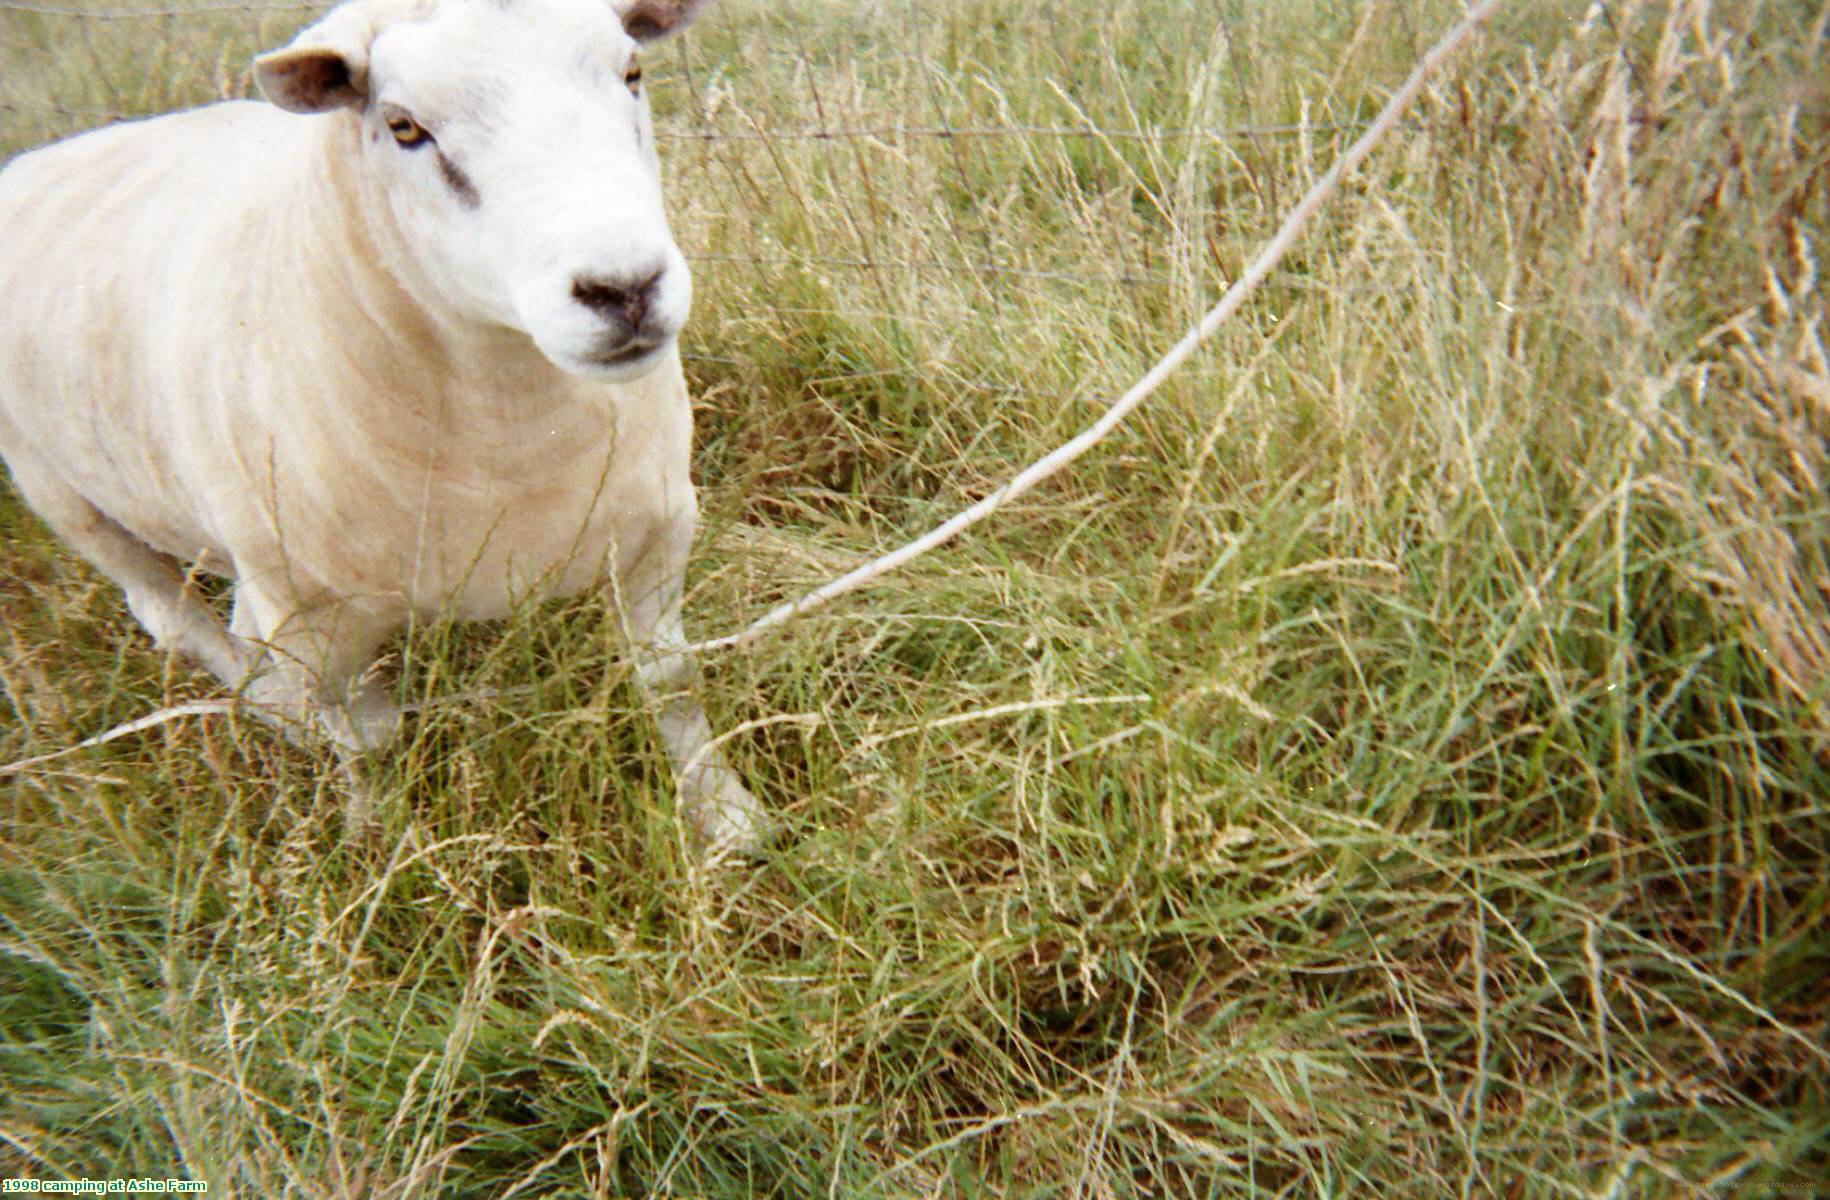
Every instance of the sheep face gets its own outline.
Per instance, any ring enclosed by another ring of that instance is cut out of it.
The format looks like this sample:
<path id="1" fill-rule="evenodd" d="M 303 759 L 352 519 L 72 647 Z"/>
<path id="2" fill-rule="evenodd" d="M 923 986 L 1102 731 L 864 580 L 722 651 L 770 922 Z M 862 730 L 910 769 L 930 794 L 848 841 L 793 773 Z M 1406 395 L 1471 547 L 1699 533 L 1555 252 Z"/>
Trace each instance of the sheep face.
<path id="1" fill-rule="evenodd" d="M 638 64 L 639 44 L 680 29 L 704 3 L 656 0 L 439 0 L 354 0 L 303 32 L 288 48 L 257 59 L 256 76 L 270 99 L 294 112 L 331 114 L 353 138 L 354 189 L 385 263 L 425 310 L 447 320 L 503 327 L 525 334 L 549 360 L 570 373 L 614 381 L 634 379 L 662 361 L 685 319 L 692 295 L 689 270 L 667 227 L 647 96 Z"/>

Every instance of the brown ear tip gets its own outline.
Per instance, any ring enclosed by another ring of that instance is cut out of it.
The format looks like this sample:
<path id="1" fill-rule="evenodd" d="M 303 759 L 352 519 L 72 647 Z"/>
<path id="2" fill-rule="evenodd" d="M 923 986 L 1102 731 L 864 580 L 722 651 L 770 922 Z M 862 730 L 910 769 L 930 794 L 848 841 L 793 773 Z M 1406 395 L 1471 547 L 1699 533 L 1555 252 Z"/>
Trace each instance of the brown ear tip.
<path id="1" fill-rule="evenodd" d="M 638 41 L 649 41 L 674 33 L 692 22 L 701 10 L 709 6 L 710 0 L 634 0 L 626 5 L 618 5 L 625 31 Z"/>
<path id="2" fill-rule="evenodd" d="M 338 53 L 325 49 L 293 49 L 289 48 L 258 57 L 255 61 L 255 77 L 262 91 L 275 104 L 290 111 L 305 113 L 321 112 L 349 104 L 360 97 L 348 62 Z"/>
<path id="3" fill-rule="evenodd" d="M 265 55 L 255 60 L 257 74 L 263 79 L 280 82 L 290 79 L 300 70 L 297 60 L 277 55 Z"/>

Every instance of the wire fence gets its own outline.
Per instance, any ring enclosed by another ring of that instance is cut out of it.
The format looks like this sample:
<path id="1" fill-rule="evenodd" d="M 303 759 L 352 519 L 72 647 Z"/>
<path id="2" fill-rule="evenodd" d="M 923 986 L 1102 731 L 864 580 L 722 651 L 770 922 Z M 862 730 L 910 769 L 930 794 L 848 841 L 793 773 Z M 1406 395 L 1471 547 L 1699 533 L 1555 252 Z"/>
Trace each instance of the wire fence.
<path id="1" fill-rule="evenodd" d="M 798 104 L 771 104 L 765 113 L 717 59 L 671 48 L 646 73 L 661 98 L 654 135 L 670 146 L 670 192 L 692 194 L 695 180 L 715 180 L 726 193 L 757 195 L 820 187 L 818 207 L 834 224 L 797 240 L 757 238 L 728 210 L 688 214 L 683 249 L 693 263 L 741 269 L 769 281 L 832 273 L 868 280 L 950 281 L 961 287 L 1105 289 L 1139 297 L 1225 284 L 1215 230 L 1230 219 L 1228 198 L 1190 190 L 1165 211 L 1168 177 L 1189 154 L 1236 155 L 1245 147 L 1301 146 L 1303 155 L 1326 156 L 1369 123 L 1350 110 L 1292 120 L 1147 122 L 1094 116 L 1072 96 L 1020 109 L 939 95 L 931 35 L 924 43 L 920 0 L 908 0 L 901 35 L 872 42 L 871 63 L 898 77 L 896 103 L 835 93 L 810 60 L 831 47 L 771 43 L 781 79 L 806 83 Z M 248 55 L 279 44 L 330 2 L 64 5 L 27 0 L 0 0 L 0 150 L 12 155 L 82 129 L 249 93 Z M 1140 216 L 1121 203 L 1077 216 L 1084 229 L 1052 251 L 1002 245 L 995 219 L 958 198 L 1034 184 L 1039 160 L 1070 191 L 1079 172 L 1100 181 L 1084 191 L 1130 189 L 1160 211 Z M 945 386 L 993 394 L 1030 395 L 1026 380 L 992 380 L 971 369 L 948 373 L 925 361 L 920 370 Z M 875 194 L 878 173 L 900 170 L 913 181 L 889 190 L 905 200 L 883 206 Z M 1161 217 L 1190 248 L 1182 262 L 1163 262 Z M 1090 233 L 1110 243 L 1096 256 L 1075 253 Z M 1266 216 L 1281 206 L 1273 178 L 1259 208 Z M 922 237 L 898 241 L 898 231 L 920 223 Z M 710 363 L 727 361 L 715 348 L 691 358 Z M 781 301 L 783 319 L 806 312 Z M 854 306 L 847 319 L 876 319 Z M 975 86 L 996 93 L 997 80 Z"/>
<path id="2" fill-rule="evenodd" d="M 1240 125 L 1221 127 L 1175 127 L 1144 130 L 1100 127 L 1092 128 L 1012 124 L 999 126 L 883 126 L 863 128 L 768 128 L 737 130 L 692 128 L 676 124 L 658 123 L 654 134 L 659 141 L 710 142 L 859 142 L 893 146 L 904 141 L 930 139 L 1044 138 L 1156 142 L 1196 138 L 1229 141 L 1245 138 L 1310 136 L 1362 131 L 1368 123 L 1335 121 L 1306 124 Z M 70 107 L 57 104 L 33 104 L 0 99 L 0 112 L 92 119 L 101 122 L 140 119 L 154 112 Z M 16 7 L 0 2 L 0 10 Z"/>
<path id="3" fill-rule="evenodd" d="M 717 129 L 695 127 L 687 121 L 657 123 L 656 137 L 663 140 L 721 142 L 780 142 L 811 141 L 879 143 L 888 146 L 919 139 L 1063 139 L 1160 142 L 1189 139 L 1234 140 L 1244 138 L 1313 136 L 1364 131 L 1367 120 L 1252 123 L 1235 123 L 1222 126 L 1180 125 L 1139 128 L 1105 125 L 1041 124 L 1006 119 L 997 123 L 904 123 L 851 126 L 820 124 L 792 127 Z M 0 0 L 0 14 L 21 14 L 69 22 L 75 30 L 90 22 L 111 23 L 146 21 L 184 22 L 206 17 L 243 16 L 255 22 L 267 17 L 294 17 L 302 24 L 309 16 L 335 7 L 331 0 L 296 3 L 202 3 L 180 7 L 81 7 L 32 3 L 27 0 Z M 0 112 L 112 122 L 149 116 L 155 109 L 85 107 L 53 102 L 17 100 L 0 93 Z"/>
<path id="4" fill-rule="evenodd" d="M 0 6 L 0 11 L 12 11 L 47 16 L 103 21 L 115 21 L 168 18 L 184 18 L 216 14 L 239 14 L 257 16 L 267 14 L 302 14 L 323 11 L 334 6 L 329 3 L 266 4 L 201 4 L 177 8 L 157 8 L 149 9 L 129 8 L 97 9 L 23 3 L 18 0 L 5 0 Z"/>

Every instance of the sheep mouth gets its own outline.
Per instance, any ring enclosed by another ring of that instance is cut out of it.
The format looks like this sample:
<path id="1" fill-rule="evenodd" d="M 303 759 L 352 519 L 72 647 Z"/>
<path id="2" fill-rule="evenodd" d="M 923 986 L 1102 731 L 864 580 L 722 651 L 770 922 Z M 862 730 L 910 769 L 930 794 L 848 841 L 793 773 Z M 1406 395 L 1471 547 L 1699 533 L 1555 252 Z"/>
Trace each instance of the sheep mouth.
<path id="1" fill-rule="evenodd" d="M 654 353 L 660 346 L 659 342 L 637 340 L 612 350 L 590 355 L 584 360 L 595 367 L 615 367 L 627 365 L 638 361 Z"/>

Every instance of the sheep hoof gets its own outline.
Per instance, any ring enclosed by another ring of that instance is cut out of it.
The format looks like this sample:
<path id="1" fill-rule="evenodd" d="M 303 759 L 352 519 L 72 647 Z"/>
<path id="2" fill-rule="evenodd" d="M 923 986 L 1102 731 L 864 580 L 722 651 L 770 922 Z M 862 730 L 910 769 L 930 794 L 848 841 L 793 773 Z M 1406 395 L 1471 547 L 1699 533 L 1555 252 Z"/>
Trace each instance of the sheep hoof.
<path id="1" fill-rule="evenodd" d="M 255 677 L 243 689 L 244 698 L 251 702 L 253 714 L 280 731 L 292 744 L 309 750 L 327 741 L 346 755 L 364 755 L 383 749 L 395 739 L 404 714 L 376 688 L 365 686 L 354 688 L 342 702 L 328 701 L 313 695 L 279 672 L 269 672 Z"/>
<path id="2" fill-rule="evenodd" d="M 402 711 L 391 705 L 361 706 L 351 705 L 347 707 L 324 706 L 318 709 L 316 714 L 319 728 L 340 750 L 356 754 L 370 754 L 387 746 L 395 740 L 402 720 Z"/>
<path id="3" fill-rule="evenodd" d="M 773 831 L 764 808 L 744 786 L 735 772 L 721 767 L 702 769 L 690 783 L 682 782 L 683 807 L 697 830 L 708 858 L 749 857 L 759 854 L 768 844 Z"/>
<path id="4" fill-rule="evenodd" d="M 342 842 L 346 849 L 373 851 L 380 849 L 383 830 L 377 816 L 381 795 L 362 755 L 345 752 L 339 752 L 341 780 L 344 790 Z"/>

